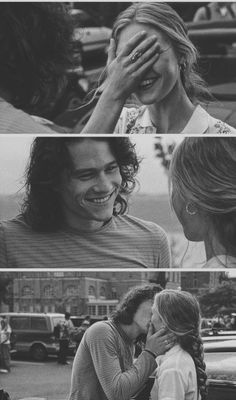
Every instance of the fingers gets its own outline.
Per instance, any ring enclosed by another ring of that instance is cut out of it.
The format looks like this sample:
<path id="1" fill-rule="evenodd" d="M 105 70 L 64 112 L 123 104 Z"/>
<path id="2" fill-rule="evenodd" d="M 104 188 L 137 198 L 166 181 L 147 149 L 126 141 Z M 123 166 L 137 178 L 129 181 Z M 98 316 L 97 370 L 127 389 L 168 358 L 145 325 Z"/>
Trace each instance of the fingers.
<path id="1" fill-rule="evenodd" d="M 110 44 L 108 50 L 108 54 L 107 65 L 108 65 L 115 59 L 116 55 L 116 46 L 115 41 L 112 37 L 110 40 Z"/>
<path id="2" fill-rule="evenodd" d="M 140 42 L 143 41 L 146 35 L 146 33 L 145 31 L 141 31 L 133 36 L 127 43 L 121 51 L 119 55 L 124 56 L 125 56 L 129 55 Z"/>
<path id="3" fill-rule="evenodd" d="M 146 348 L 158 355 L 164 354 L 167 351 L 171 348 L 172 348 L 176 341 L 175 335 L 171 333 L 166 333 L 166 330 L 162 328 L 162 329 L 155 333 L 147 339 L 146 344 Z"/>
<path id="4" fill-rule="evenodd" d="M 163 327 L 161 328 L 157 331 L 155 332 L 155 336 L 158 337 L 164 337 L 164 338 L 170 334 L 168 333 L 167 332 L 165 327 Z"/>
<path id="5" fill-rule="evenodd" d="M 145 54 L 145 57 L 147 52 L 150 57 L 150 53 L 152 53 L 160 48 L 160 44 L 159 46 L 157 37 L 154 35 L 143 41 L 131 51 L 126 55 L 123 54 L 124 49 L 117 55 L 117 59 L 118 61 L 122 59 L 126 60 L 125 63 L 126 65 L 130 64 L 135 63 L 141 59 L 142 61 L 144 57 Z M 139 55 L 136 59 L 135 56 L 138 54 Z"/>
<path id="6" fill-rule="evenodd" d="M 152 323 L 150 321 L 147 335 L 147 339 L 154 334 L 155 330 L 154 332 L 154 327 Z"/>
<path id="7" fill-rule="evenodd" d="M 133 71 L 140 69 L 141 69 L 143 65 L 145 70 L 146 68 L 144 67 L 148 67 L 158 60 L 160 56 L 160 44 L 157 42 L 156 42 L 146 51 L 133 63 Z M 139 71 L 142 72 L 142 71 L 143 70 Z M 150 64 L 149 62 L 150 60 Z"/>

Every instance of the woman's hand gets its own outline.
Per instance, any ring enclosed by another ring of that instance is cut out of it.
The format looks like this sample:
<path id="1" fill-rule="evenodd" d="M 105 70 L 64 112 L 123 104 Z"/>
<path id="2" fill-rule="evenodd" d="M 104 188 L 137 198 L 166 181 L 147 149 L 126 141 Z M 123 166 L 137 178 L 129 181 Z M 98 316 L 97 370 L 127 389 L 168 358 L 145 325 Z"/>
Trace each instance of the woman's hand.
<path id="1" fill-rule="evenodd" d="M 110 46 L 108 51 L 107 74 L 107 78 L 105 82 L 105 89 L 110 91 L 113 95 L 113 98 L 119 100 L 126 100 L 135 89 L 137 85 L 142 79 L 145 74 L 158 59 L 160 55 L 160 46 L 157 37 L 153 35 L 145 39 L 147 32 L 143 31 L 133 36 L 116 57 L 116 47 L 114 39 L 111 39 Z"/>
<path id="2" fill-rule="evenodd" d="M 162 328 L 158 331 L 154 333 L 154 328 L 152 324 L 150 323 L 148 332 L 147 336 L 145 349 L 149 350 L 157 356 L 164 354 L 167 351 L 176 343 L 176 336 L 172 333 L 167 333 L 165 328 Z"/>

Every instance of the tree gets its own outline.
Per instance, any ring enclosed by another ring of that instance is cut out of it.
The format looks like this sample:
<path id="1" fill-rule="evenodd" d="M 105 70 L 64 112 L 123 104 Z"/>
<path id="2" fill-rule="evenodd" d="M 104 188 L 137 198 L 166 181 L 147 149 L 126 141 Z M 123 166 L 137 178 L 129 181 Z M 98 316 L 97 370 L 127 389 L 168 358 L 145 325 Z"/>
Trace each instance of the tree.
<path id="1" fill-rule="evenodd" d="M 156 156 L 161 159 L 161 163 L 165 170 L 168 170 L 169 168 L 170 163 L 171 159 L 171 156 L 176 145 L 175 141 L 169 144 L 165 144 L 167 145 L 165 147 L 162 141 L 162 138 L 157 138 L 155 145 Z"/>
<path id="2" fill-rule="evenodd" d="M 211 317 L 219 313 L 223 310 L 229 310 L 229 312 L 236 311 L 236 289 L 231 282 L 222 286 L 217 287 L 215 290 L 202 295 L 198 299 L 200 303 L 202 314 L 207 317 L 207 316 Z"/>

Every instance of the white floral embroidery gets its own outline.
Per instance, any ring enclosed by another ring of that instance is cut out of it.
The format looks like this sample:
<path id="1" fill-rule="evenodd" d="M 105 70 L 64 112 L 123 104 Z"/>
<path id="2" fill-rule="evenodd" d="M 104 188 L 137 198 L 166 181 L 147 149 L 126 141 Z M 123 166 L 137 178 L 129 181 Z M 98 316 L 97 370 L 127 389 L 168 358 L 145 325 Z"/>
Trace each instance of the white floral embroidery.
<path id="1" fill-rule="evenodd" d="M 231 128 L 230 130 L 230 126 L 223 122 L 219 120 L 218 120 L 216 124 L 214 126 L 216 129 L 216 133 L 219 134 L 228 134 L 232 133 Z"/>
<path id="2" fill-rule="evenodd" d="M 156 128 L 150 125 L 151 126 L 146 126 L 144 127 L 139 124 L 136 123 L 138 118 L 142 115 L 144 111 L 144 107 L 140 107 L 140 108 L 127 110 L 127 114 L 126 117 L 127 121 L 126 128 L 126 133 L 129 134 L 151 134 L 156 133 Z"/>

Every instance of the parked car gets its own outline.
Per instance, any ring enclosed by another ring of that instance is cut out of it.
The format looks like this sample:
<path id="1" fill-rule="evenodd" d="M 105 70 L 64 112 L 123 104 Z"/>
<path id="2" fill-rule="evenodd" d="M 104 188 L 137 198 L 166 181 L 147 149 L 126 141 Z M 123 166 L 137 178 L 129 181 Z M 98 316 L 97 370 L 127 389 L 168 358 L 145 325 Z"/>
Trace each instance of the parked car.
<path id="1" fill-rule="evenodd" d="M 107 53 L 107 51 L 111 35 L 111 29 L 101 25 L 98 20 L 94 18 L 85 11 L 80 9 L 71 9 L 69 13 L 73 16 L 75 26 L 74 33 L 75 40 L 79 40 L 82 44 L 82 50 L 84 54 L 93 53 Z"/>
<path id="2" fill-rule="evenodd" d="M 236 338 L 235 340 L 216 342 L 218 343 L 204 343 L 204 348 L 206 367 L 208 378 L 208 395 L 207 400 L 236 400 L 236 371 L 235 367 L 236 363 Z M 149 395 L 154 382 L 154 374 L 148 380 L 141 392 L 134 397 L 135 400 L 149 400 Z"/>
<path id="3" fill-rule="evenodd" d="M 17 352 L 28 353 L 36 361 L 42 361 L 46 359 L 48 355 L 57 354 L 59 349 L 59 342 L 54 333 L 55 328 L 60 321 L 64 321 L 64 314 L 56 313 L 13 313 L 1 313 L 0 316 L 6 316 L 9 320 L 12 331 L 11 338 L 11 348 Z M 71 347 L 75 347 L 75 343 L 71 343 Z"/>
<path id="4" fill-rule="evenodd" d="M 229 340 L 233 340 L 236 339 L 236 331 L 234 330 L 228 330 L 220 328 L 212 328 L 208 329 L 204 329 L 204 330 L 205 331 L 201 332 L 202 338 L 204 343 L 216 342 L 220 342 Z"/>
<path id="5" fill-rule="evenodd" d="M 216 342 L 205 342 L 204 345 L 205 360 L 207 368 L 207 372 L 209 380 L 209 393 L 208 400 L 232 400 L 236 398 L 236 336 L 234 340 L 223 340 Z"/>

